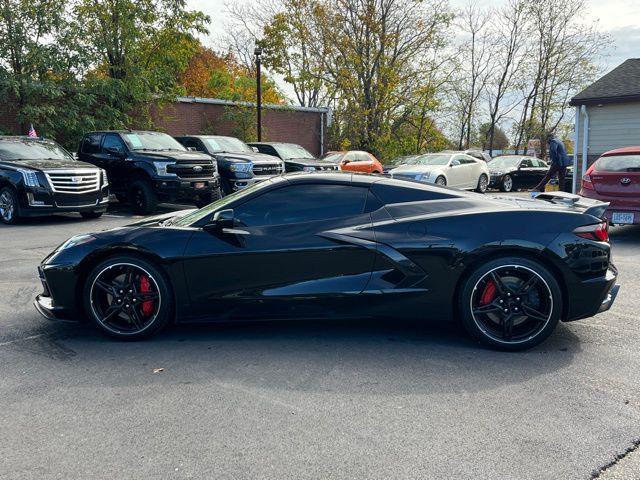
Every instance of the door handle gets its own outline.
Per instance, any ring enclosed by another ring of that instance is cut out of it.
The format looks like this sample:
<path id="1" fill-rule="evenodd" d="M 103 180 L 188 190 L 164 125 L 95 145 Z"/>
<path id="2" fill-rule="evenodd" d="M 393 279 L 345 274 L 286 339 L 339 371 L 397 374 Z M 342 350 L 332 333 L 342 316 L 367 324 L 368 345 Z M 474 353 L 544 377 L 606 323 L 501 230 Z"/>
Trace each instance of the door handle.
<path id="1" fill-rule="evenodd" d="M 245 230 L 232 228 L 224 228 L 223 227 L 222 232 L 226 234 L 239 235 L 250 235 L 250 232 Z"/>

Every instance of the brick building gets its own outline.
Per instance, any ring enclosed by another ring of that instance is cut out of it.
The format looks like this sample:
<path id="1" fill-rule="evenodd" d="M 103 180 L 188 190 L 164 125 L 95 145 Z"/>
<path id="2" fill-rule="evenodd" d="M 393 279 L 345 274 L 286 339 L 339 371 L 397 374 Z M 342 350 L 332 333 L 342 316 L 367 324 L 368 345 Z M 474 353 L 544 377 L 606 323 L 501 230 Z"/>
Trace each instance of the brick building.
<path id="1" fill-rule="evenodd" d="M 157 128 L 172 135 L 195 134 L 213 134 L 243 137 L 243 129 L 247 127 L 255 133 L 255 104 L 244 102 L 234 102 L 218 99 L 191 97 L 179 97 L 175 103 L 156 109 L 152 112 L 153 120 Z M 263 105 L 262 118 L 262 141 L 280 141 L 300 144 L 318 157 L 327 151 L 327 129 L 331 121 L 331 112 L 329 108 L 320 108 L 274 105 Z M 246 123 L 250 125 L 239 125 Z"/>
<path id="2" fill-rule="evenodd" d="M 151 114 L 155 128 L 172 135 L 195 134 L 214 134 L 246 137 L 242 132 L 255 132 L 255 104 L 244 102 L 234 102 L 218 99 L 191 97 L 178 97 L 176 102 L 159 108 L 152 108 Z M 322 108 L 276 105 L 263 105 L 262 118 L 262 137 L 264 141 L 282 141 L 300 144 L 318 157 L 327 151 L 327 129 L 331 122 L 331 110 L 327 107 Z M 0 104 L 0 134 L 26 134 L 25 127 L 20 125 L 16 117 L 15 103 L 3 100 Z M 253 138 L 243 138 L 243 140 L 253 140 Z"/>

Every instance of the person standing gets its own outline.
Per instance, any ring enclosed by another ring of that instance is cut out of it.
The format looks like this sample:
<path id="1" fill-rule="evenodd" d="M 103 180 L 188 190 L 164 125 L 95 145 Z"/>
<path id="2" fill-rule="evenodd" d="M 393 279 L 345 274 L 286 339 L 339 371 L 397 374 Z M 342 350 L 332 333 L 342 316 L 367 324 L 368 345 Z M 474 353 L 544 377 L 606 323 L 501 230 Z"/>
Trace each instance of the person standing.
<path id="1" fill-rule="evenodd" d="M 547 183 L 557 174 L 559 183 L 559 191 L 565 191 L 565 180 L 567 168 L 571 163 L 571 159 L 567 155 L 565 147 L 562 141 L 556 138 L 553 133 L 548 133 L 546 137 L 548 148 L 550 163 L 550 167 L 547 173 L 537 186 L 531 191 L 543 192 Z"/>

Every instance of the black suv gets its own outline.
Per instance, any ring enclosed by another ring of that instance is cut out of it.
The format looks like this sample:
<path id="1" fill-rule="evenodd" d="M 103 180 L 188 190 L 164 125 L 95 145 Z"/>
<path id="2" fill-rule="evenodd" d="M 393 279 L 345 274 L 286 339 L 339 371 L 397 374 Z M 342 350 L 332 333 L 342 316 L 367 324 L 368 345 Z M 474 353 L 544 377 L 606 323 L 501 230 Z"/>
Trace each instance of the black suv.
<path id="1" fill-rule="evenodd" d="M 277 157 L 285 162 L 285 172 L 305 171 L 309 172 L 316 171 L 336 171 L 339 169 L 338 164 L 331 162 L 316 159 L 311 153 L 301 146 L 293 143 L 273 142 L 252 142 L 247 145 L 257 149 L 259 152 Z"/>
<path id="2" fill-rule="evenodd" d="M 78 212 L 85 218 L 96 218 L 102 215 L 107 207 L 109 199 L 107 177 L 104 171 L 92 165 L 75 160 L 72 155 L 54 141 L 28 137 L 0 137 L 0 221 L 9 224 L 16 223 L 21 217 L 40 216 L 63 212 Z"/>
<path id="3" fill-rule="evenodd" d="M 187 201 L 201 207 L 220 197 L 219 178 L 215 163 L 210 156 L 201 153 L 189 151 L 170 136 L 159 132 L 137 131 L 99 131 L 85 134 L 79 146 L 78 158 L 107 170 L 111 190 L 121 202 L 130 202 L 134 211 L 140 214 L 154 213 L 159 202 Z"/>
<path id="4" fill-rule="evenodd" d="M 175 138 L 184 146 L 213 156 L 216 160 L 221 179 L 222 188 L 225 194 L 228 194 L 246 187 L 262 180 L 284 173 L 284 162 L 272 156 L 255 152 L 251 147 L 235 137 L 204 135 L 196 136 L 181 136 Z"/>

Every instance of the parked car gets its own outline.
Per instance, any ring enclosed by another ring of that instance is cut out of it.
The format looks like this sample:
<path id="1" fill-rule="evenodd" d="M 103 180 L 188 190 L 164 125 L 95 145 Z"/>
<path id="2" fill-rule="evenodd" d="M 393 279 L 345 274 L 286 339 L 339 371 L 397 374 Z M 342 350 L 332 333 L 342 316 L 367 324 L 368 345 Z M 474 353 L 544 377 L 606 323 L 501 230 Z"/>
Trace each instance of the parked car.
<path id="1" fill-rule="evenodd" d="M 613 224 L 640 224 L 640 146 L 634 146 L 617 149 L 606 152 L 593 164 L 589 168 L 583 178 L 580 195 L 590 198 L 608 202 L 609 206 L 606 211 L 606 218 Z"/>
<path id="2" fill-rule="evenodd" d="M 313 155 L 301 146 L 293 143 L 271 142 L 250 142 L 249 146 L 258 150 L 258 152 L 274 156 L 284 161 L 286 172 L 305 171 L 309 172 L 316 171 L 333 171 L 338 170 L 338 165 L 334 163 L 316 159 Z"/>
<path id="3" fill-rule="evenodd" d="M 128 131 L 98 131 L 85 134 L 79 146 L 78 159 L 93 164 L 106 170 L 112 190 L 119 201 L 130 203 L 134 211 L 139 214 L 149 214 L 155 212 L 159 202 L 178 201 L 192 203 L 200 207 L 220 197 L 219 178 L 216 167 L 210 156 L 189 151 L 167 134 L 157 132 Z"/>
<path id="4" fill-rule="evenodd" d="M 409 163 L 416 158 L 423 154 L 414 154 L 412 155 L 405 155 L 393 158 L 392 160 L 388 161 L 383 164 L 383 173 L 387 173 L 391 170 L 404 164 Z"/>
<path id="5" fill-rule="evenodd" d="M 515 191 L 519 189 L 531 189 L 540 183 L 550 168 L 548 164 L 543 160 L 528 156 L 520 155 L 506 155 L 493 158 L 487 165 L 490 172 L 490 183 L 489 187 L 499 189 L 504 192 L 508 192 Z M 564 191 L 572 191 L 573 170 L 572 167 L 568 167 L 565 179 Z"/>
<path id="6" fill-rule="evenodd" d="M 1 136 L 0 141 L 0 220 L 7 224 L 13 224 L 23 217 L 41 216 L 64 212 L 77 212 L 84 218 L 96 218 L 102 215 L 108 206 L 109 199 L 107 175 L 104 171 L 90 164 L 75 160 L 72 155 L 54 141 L 38 138 Z"/>
<path id="7" fill-rule="evenodd" d="M 388 173 L 394 178 L 430 183 L 462 189 L 473 189 L 482 193 L 486 192 L 489 182 L 489 172 L 486 162 L 474 158 L 464 153 L 442 153 L 426 154 L 411 160 L 406 164 L 392 170 Z"/>
<path id="8" fill-rule="evenodd" d="M 325 160 L 337 164 L 341 170 L 373 174 L 381 174 L 384 170 L 382 165 L 373 154 L 363 151 L 340 151 L 336 152 L 330 152 L 322 158 Z"/>
<path id="9" fill-rule="evenodd" d="M 464 151 L 445 150 L 440 153 L 464 153 L 480 160 L 487 162 L 491 161 L 492 157 L 487 153 L 481 150 L 473 149 L 462 150 Z"/>
<path id="10" fill-rule="evenodd" d="M 178 141 L 186 147 L 208 154 L 216 160 L 221 179 L 222 191 L 226 195 L 242 189 L 285 172 L 284 162 L 270 155 L 263 154 L 255 151 L 244 142 L 234 137 L 207 135 L 176 136 Z"/>
<path id="11" fill-rule="evenodd" d="M 607 205 L 570 194 L 543 194 L 537 199 L 500 200 L 434 186 L 376 176 L 331 173 L 275 177 L 196 211 L 176 212 L 145 220 L 131 226 L 73 237 L 49 255 L 38 268 L 45 291 L 36 298 L 35 307 L 49 319 L 87 319 L 104 333 L 123 340 L 146 337 L 175 322 L 232 322 L 255 319 L 381 318 L 460 319 L 471 335 L 485 344 L 501 349 L 518 350 L 536 345 L 550 335 L 560 321 L 583 319 L 609 308 L 615 299 L 617 271 L 612 264 L 606 223 L 599 218 Z"/>

